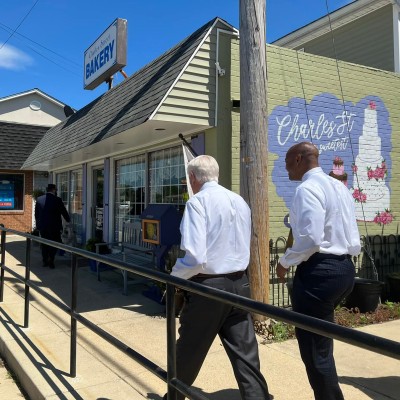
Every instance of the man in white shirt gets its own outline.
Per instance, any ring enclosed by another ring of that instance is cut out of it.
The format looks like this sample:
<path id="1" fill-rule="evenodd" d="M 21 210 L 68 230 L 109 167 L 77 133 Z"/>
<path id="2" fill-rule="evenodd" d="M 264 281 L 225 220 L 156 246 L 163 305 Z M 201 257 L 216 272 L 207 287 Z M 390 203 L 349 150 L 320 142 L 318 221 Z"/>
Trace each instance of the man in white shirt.
<path id="1" fill-rule="evenodd" d="M 277 267 L 276 273 L 280 280 L 284 281 L 287 270 L 291 265 L 297 265 L 292 292 L 292 306 L 295 311 L 334 323 L 334 309 L 352 290 L 354 283 L 355 269 L 350 257 L 360 254 L 360 238 L 355 216 L 354 201 L 348 189 L 344 184 L 325 174 L 319 166 L 318 159 L 319 154 L 317 149 L 312 143 L 303 142 L 295 145 L 288 150 L 285 161 L 290 180 L 302 181 L 296 190 L 290 212 L 290 221 L 294 238 L 294 245 L 286 250 Z M 339 386 L 333 353 L 333 340 L 301 329 L 295 328 L 300 351 L 316 400 L 343 400 L 343 395 Z"/>
<path id="2" fill-rule="evenodd" d="M 250 209 L 242 197 L 218 185 L 219 167 L 214 157 L 203 155 L 191 160 L 188 166 L 189 179 L 194 195 L 187 202 L 180 229 L 182 234 L 181 249 L 185 250 L 185 257 L 177 259 L 171 275 L 195 281 L 211 287 L 248 297 L 251 295 L 246 272 L 250 255 L 251 216 Z M 177 378 L 190 385 L 195 381 L 209 349 L 218 334 L 231 362 L 240 391 L 242 400 L 264 400 L 269 399 L 267 384 L 261 373 L 257 342 L 251 317 L 248 312 L 188 291 L 180 319 L 179 338 L 177 342 Z M 184 399 L 183 395 L 178 393 L 178 400 Z"/>

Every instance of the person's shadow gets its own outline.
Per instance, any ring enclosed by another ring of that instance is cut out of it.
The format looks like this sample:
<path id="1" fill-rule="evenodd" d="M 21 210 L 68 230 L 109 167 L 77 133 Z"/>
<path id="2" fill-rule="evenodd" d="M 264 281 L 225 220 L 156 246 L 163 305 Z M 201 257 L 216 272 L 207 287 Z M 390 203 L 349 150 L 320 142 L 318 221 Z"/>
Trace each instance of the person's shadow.
<path id="1" fill-rule="evenodd" d="M 351 385 L 361 391 L 375 400 L 378 393 L 382 396 L 378 398 L 400 399 L 400 376 L 391 376 L 372 378 L 361 377 L 345 376 L 340 376 L 338 381 L 342 384 Z"/>

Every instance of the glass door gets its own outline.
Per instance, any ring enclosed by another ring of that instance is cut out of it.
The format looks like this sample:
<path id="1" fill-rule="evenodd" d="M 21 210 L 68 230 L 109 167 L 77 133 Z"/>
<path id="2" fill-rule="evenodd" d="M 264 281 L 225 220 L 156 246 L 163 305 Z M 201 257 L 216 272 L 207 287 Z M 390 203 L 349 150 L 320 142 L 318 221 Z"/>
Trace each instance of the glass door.
<path id="1" fill-rule="evenodd" d="M 104 200 L 104 167 L 97 167 L 92 169 L 92 175 L 92 191 L 93 195 L 92 200 L 91 214 L 92 222 L 92 236 L 100 240 L 103 240 L 103 222 Z"/>

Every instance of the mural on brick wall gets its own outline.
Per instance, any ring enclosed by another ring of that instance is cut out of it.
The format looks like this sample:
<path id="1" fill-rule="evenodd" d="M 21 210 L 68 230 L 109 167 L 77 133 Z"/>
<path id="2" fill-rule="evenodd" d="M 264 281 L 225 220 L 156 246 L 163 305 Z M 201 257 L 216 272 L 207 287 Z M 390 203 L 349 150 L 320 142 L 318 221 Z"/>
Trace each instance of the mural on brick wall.
<path id="1" fill-rule="evenodd" d="M 393 222 L 393 217 L 390 208 L 391 153 L 391 142 L 392 128 L 389 121 L 389 113 L 381 99 L 375 96 L 367 96 L 357 103 L 343 102 L 330 93 L 323 93 L 314 97 L 308 105 L 303 98 L 292 98 L 287 105 L 275 107 L 269 117 L 268 136 L 269 152 L 275 153 L 278 157 L 274 163 L 272 178 L 278 194 L 289 208 L 298 182 L 290 182 L 285 167 L 285 156 L 288 149 L 295 144 L 302 141 L 310 141 L 316 145 L 320 154 L 320 165 L 324 171 L 347 186 L 351 192 L 355 202 L 357 219 L 361 221 L 371 222 L 384 226 Z"/>

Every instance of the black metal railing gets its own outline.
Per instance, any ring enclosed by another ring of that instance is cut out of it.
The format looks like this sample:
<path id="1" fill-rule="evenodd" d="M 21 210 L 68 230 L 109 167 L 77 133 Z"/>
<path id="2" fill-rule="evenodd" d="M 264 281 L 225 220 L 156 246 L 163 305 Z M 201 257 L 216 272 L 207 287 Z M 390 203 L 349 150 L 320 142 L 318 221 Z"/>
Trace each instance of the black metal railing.
<path id="1" fill-rule="evenodd" d="M 361 236 L 362 249 L 359 256 L 351 258 L 356 268 L 356 275 L 361 278 L 383 281 L 381 297 L 382 302 L 386 300 L 389 292 L 389 286 L 387 280 L 388 273 L 396 272 L 400 272 L 400 235 L 376 235 L 372 236 Z M 289 294 L 286 284 L 279 283 L 275 271 L 280 257 L 284 254 L 286 246 L 286 238 L 279 236 L 276 240 L 271 239 L 269 244 L 270 250 L 270 304 L 282 307 L 287 307 L 291 305 Z M 292 280 L 295 272 L 295 267 L 290 267 L 287 277 L 289 282 Z"/>
<path id="2" fill-rule="evenodd" d="M 4 287 L 4 272 L 6 271 L 18 280 L 25 284 L 24 326 L 29 327 L 29 289 L 35 290 L 71 317 L 70 329 L 71 333 L 70 346 L 70 377 L 76 377 L 77 359 L 76 355 L 77 347 L 77 322 L 79 322 L 126 354 L 168 384 L 168 399 L 175 399 L 177 391 L 194 400 L 208 400 L 205 396 L 197 392 L 176 378 L 176 349 L 175 291 L 176 287 L 246 310 L 253 313 L 267 316 L 318 334 L 326 336 L 396 359 L 400 360 L 400 343 L 373 335 L 358 331 L 297 313 L 290 310 L 259 302 L 253 300 L 172 276 L 160 271 L 105 258 L 104 256 L 44 239 L 0 226 L 1 238 L 0 301 L 3 301 Z M 103 329 L 96 325 L 76 311 L 77 305 L 78 257 L 90 258 L 95 260 L 166 284 L 167 358 L 167 372 L 163 369 Z M 48 293 L 30 280 L 31 260 L 31 245 L 32 241 L 52 246 L 65 251 L 71 253 L 71 298 L 69 307 Z M 7 245 L 6 232 L 18 235 L 26 238 L 26 249 L 25 276 L 21 276 L 5 265 L 5 257 Z"/>

